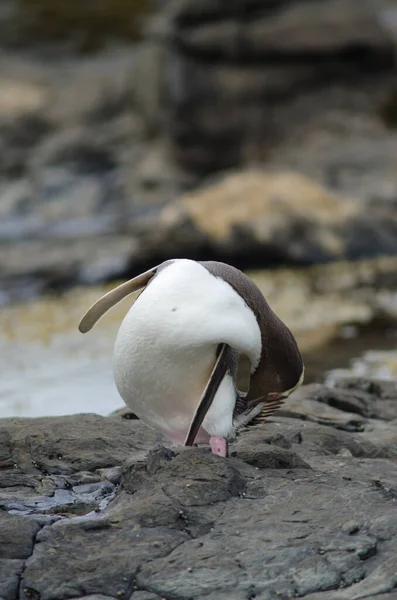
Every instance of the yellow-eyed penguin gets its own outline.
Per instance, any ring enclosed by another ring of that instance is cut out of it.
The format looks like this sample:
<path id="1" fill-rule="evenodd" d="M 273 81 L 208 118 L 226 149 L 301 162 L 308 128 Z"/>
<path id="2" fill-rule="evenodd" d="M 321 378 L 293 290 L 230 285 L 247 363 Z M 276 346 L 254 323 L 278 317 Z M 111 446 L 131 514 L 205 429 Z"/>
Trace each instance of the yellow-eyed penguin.
<path id="1" fill-rule="evenodd" d="M 117 287 L 98 300 L 88 311 L 79 324 L 80 332 L 87 333 L 109 309 L 128 295 L 143 288 L 124 319 L 117 335 L 114 353 L 114 375 L 117 388 L 125 403 L 145 422 L 176 444 L 190 445 L 209 442 L 213 453 L 227 456 L 227 439 L 235 427 L 250 420 L 260 413 L 267 416 L 279 408 L 285 398 L 302 383 L 304 371 L 303 361 L 295 340 L 289 329 L 273 312 L 257 286 L 239 270 L 226 264 L 212 261 L 200 262 L 184 259 L 176 259 L 167 261 Z M 247 394 L 236 389 L 236 377 L 239 354 L 247 356 L 251 364 L 250 385 Z"/>

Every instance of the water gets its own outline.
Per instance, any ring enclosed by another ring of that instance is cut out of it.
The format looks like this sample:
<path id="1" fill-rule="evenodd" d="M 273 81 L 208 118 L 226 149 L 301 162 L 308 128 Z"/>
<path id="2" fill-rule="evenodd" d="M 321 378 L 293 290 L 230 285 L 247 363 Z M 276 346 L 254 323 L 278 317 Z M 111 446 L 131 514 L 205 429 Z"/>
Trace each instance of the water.
<path id="1" fill-rule="evenodd" d="M 4 309 L 0 317 L 0 345 L 1 367 L 0 390 L 0 417 L 20 416 L 31 417 L 71 414 L 83 412 L 93 412 L 104 415 L 124 405 L 114 385 L 112 374 L 112 346 L 121 317 L 120 309 L 112 314 L 87 336 L 83 336 L 77 329 L 78 322 L 85 310 L 97 296 L 84 295 L 86 302 L 79 304 L 77 294 L 70 294 L 63 300 L 46 300 Z"/>
<path id="2" fill-rule="evenodd" d="M 101 339 L 95 338 L 95 345 L 91 343 L 86 347 L 84 343 L 76 340 L 78 334 L 56 335 L 48 345 L 37 342 L 27 344 L 11 343 L 8 348 L 0 385 L 0 417 L 18 416 L 33 417 L 39 416 L 72 414 L 82 412 L 93 412 L 105 415 L 123 405 L 113 383 L 111 367 L 111 344 L 105 343 Z M 0 344 L 1 352 L 5 351 L 3 344 Z"/>
<path id="3" fill-rule="evenodd" d="M 395 323 L 374 321 L 366 325 L 358 326 L 345 326 L 340 328 L 336 336 L 331 339 L 321 349 L 317 348 L 309 349 L 305 354 L 306 370 L 306 382 L 318 381 L 333 385 L 338 378 L 345 377 L 368 377 L 388 380 L 397 378 L 397 328 Z"/>

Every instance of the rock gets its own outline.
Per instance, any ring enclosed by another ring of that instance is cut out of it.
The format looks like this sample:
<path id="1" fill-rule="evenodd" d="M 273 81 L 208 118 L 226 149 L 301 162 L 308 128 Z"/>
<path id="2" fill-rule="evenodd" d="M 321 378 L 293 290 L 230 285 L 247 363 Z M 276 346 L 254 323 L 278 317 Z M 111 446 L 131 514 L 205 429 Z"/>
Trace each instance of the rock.
<path id="1" fill-rule="evenodd" d="M 345 258 L 354 259 L 369 257 L 375 252 L 392 254 L 397 252 L 397 221 L 393 207 L 376 209 L 366 217 L 362 216 L 363 207 L 360 201 L 339 196 L 296 172 L 247 171 L 226 176 L 216 183 L 183 196 L 179 201 L 169 204 L 162 212 L 159 219 L 160 235 L 173 239 L 174 243 L 191 253 L 194 248 L 209 248 L 213 255 L 224 256 L 228 260 L 242 260 L 245 255 L 266 255 L 268 262 L 313 263 Z M 143 240 L 143 244 L 151 251 L 160 244 L 158 227 L 152 235 L 149 230 Z"/>
<path id="2" fill-rule="evenodd" d="M 125 184 L 125 193 L 130 204 L 136 208 L 140 207 L 141 214 L 149 213 L 156 214 L 162 207 L 175 200 L 179 195 L 186 177 L 178 168 L 173 160 L 169 145 L 165 139 L 152 142 L 142 149 L 141 155 L 137 158 L 134 152 L 131 157 L 126 158 L 124 170 Z"/>
<path id="3" fill-rule="evenodd" d="M 202 58 L 209 55 L 217 55 L 222 61 L 243 59 L 262 59 L 266 66 L 275 62 L 276 56 L 282 56 L 287 63 L 293 53 L 298 51 L 301 64 L 310 65 L 310 56 L 316 54 L 325 59 L 350 48 L 365 47 L 370 51 L 374 60 L 390 55 L 390 41 L 384 28 L 377 18 L 377 7 L 371 2 L 365 8 L 351 2 L 331 1 L 327 0 L 313 6 L 298 2 L 293 2 L 271 11 L 257 11 L 250 1 L 242 2 L 238 8 L 226 8 L 219 19 L 219 7 L 211 14 L 196 13 L 193 19 L 189 6 L 190 2 L 178 3 L 174 17 L 177 23 L 177 40 L 184 53 Z M 241 23 L 237 21 L 239 15 L 244 19 Z M 312 64 L 313 76 L 316 68 Z"/>
<path id="4" fill-rule="evenodd" d="M 85 520 L 72 524 L 60 523 L 59 527 L 45 527 L 40 534 L 38 547 L 39 553 L 30 560 L 29 571 L 25 571 L 22 599 L 29 598 L 32 589 L 41 594 L 41 598 L 79 597 L 83 588 L 84 595 L 101 594 L 117 597 L 129 597 L 133 589 L 133 577 L 141 561 L 166 554 L 189 538 L 187 534 L 164 527 L 155 529 L 146 528 L 139 531 L 135 529 L 133 520 L 128 518 L 128 502 L 125 506 L 125 516 L 108 520 Z M 51 547 L 57 556 L 69 556 L 66 564 L 54 560 L 49 551 Z M 88 542 L 91 547 L 91 554 L 78 552 L 78 547 Z M 108 571 L 109 559 L 112 563 L 112 576 Z M 76 579 L 76 568 L 81 574 Z"/>
<path id="5" fill-rule="evenodd" d="M 295 135 L 293 145 L 288 140 L 276 147 L 269 157 L 268 164 L 269 168 L 277 169 L 289 167 L 317 180 L 339 192 L 358 197 L 368 202 L 370 210 L 378 210 L 383 203 L 386 208 L 397 199 L 396 153 L 397 149 L 397 138 L 394 127 L 387 130 L 380 116 L 369 119 L 362 114 L 363 110 L 357 105 L 355 116 L 349 119 L 344 115 L 331 114 L 324 124 L 315 122 L 308 126 L 306 121 L 306 128 Z M 363 222 L 367 221 L 364 214 Z M 306 102 L 310 103 L 309 97 Z"/>
<path id="6" fill-rule="evenodd" d="M 37 523 L 25 517 L 8 515 L 0 509 L 0 597 L 6 600 L 15 600 L 17 597 L 21 575 L 24 568 L 25 561 L 32 553 L 37 533 L 41 527 Z"/>
<path id="7" fill-rule="evenodd" d="M 318 397 L 315 392 L 316 389 L 323 391 L 322 385 L 313 384 L 306 387 L 302 393 L 299 389 L 292 395 L 287 405 L 283 410 L 283 415 L 296 418 L 304 418 L 325 425 L 333 424 L 332 426 L 349 431 L 359 431 L 363 429 L 366 420 L 355 414 L 344 410 L 342 411 L 328 404 L 318 400 Z M 313 396 L 309 391 L 313 390 Z"/>
<path id="8" fill-rule="evenodd" d="M 9 118 L 13 118 L 30 113 L 35 113 L 46 105 L 47 101 L 47 91 L 45 88 L 33 83 L 8 80 L 1 81 L 0 90 L 0 119 Z"/>
<path id="9" fill-rule="evenodd" d="M 395 379 L 397 372 L 397 352 L 392 350 L 388 352 L 372 350 L 364 353 L 362 357 L 357 357 L 352 363 L 349 368 L 332 370 L 327 377 L 327 382 L 331 385 L 340 380 L 345 379 L 349 380 L 350 377 L 357 377 L 364 373 L 369 377 L 378 379 L 391 380 Z"/>
<path id="10" fill-rule="evenodd" d="M 30 45 L 39 41 L 43 47 L 47 44 L 51 49 L 65 43 L 73 48 L 85 50 L 101 47 L 116 37 L 120 40 L 131 40 L 139 36 L 142 26 L 142 20 L 149 10 L 147 0 L 136 1 L 133 6 L 123 0 L 116 2 L 105 1 L 101 6 L 101 10 L 96 10 L 91 7 L 83 7 L 73 2 L 67 5 L 59 5 L 55 6 L 47 0 L 23 0 L 19 3 L 11 3 L 9 13 L 4 16 L 5 21 L 11 29 L 6 38 L 2 40 L 2 44 Z"/>
<path id="11" fill-rule="evenodd" d="M 321 398 L 319 402 L 324 402 L 338 409 L 355 413 L 364 417 L 377 418 L 382 415 L 381 419 L 392 420 L 397 418 L 397 414 L 394 393 L 389 396 L 390 392 L 393 388 L 393 383 L 388 381 L 384 382 L 374 383 L 372 388 L 365 390 L 357 389 L 357 379 L 352 379 L 341 380 L 337 383 L 335 389 L 329 389 L 328 393 L 322 388 L 318 397 L 316 391 L 316 386 L 312 386 L 314 397 Z"/>
<path id="12" fill-rule="evenodd" d="M 162 598 L 156 594 L 155 594 L 148 592 L 142 591 L 138 591 L 133 593 L 130 600 L 162 600 Z"/>
<path id="13" fill-rule="evenodd" d="M 347 122 L 354 117 L 354 97 L 359 95 L 370 119 L 382 106 L 382 93 L 391 89 L 390 81 L 396 64 L 395 47 L 392 30 L 394 3 L 390 0 L 379 3 L 372 1 L 358 5 L 354 1 L 324 0 L 313 5 L 298 1 L 260 7 L 249 0 L 225 7 L 217 3 L 198 11 L 191 0 L 169 3 L 164 9 L 174 27 L 168 44 L 166 94 L 170 98 L 171 132 L 178 160 L 192 171 L 202 174 L 250 162 L 262 161 L 283 140 L 293 145 L 297 132 L 307 127 L 307 119 L 317 118 L 325 124 L 330 113 L 344 112 Z M 305 116 L 300 112 L 299 101 L 305 96 Z M 330 89 L 335 91 L 330 102 L 326 97 Z M 373 76 L 374 68 L 377 73 L 376 84 Z"/>
<path id="14" fill-rule="evenodd" d="M 0 595 L 1 600 L 16 600 L 18 596 L 19 583 L 24 567 L 24 560 L 18 560 L 8 559 L 6 560 L 0 559 Z"/>
<path id="15" fill-rule="evenodd" d="M 0 189 L 0 191 L 2 202 L 0 209 L 1 214 L 5 216 L 5 220 L 10 217 L 14 217 L 19 214 L 23 213 L 24 209 L 31 201 L 30 194 L 30 188 L 28 180 L 21 180 L 13 181 L 7 184 L 3 184 Z"/>
<path id="16" fill-rule="evenodd" d="M 238 469 L 226 461 L 214 461 L 212 455 L 205 453 L 195 453 L 183 452 L 177 456 L 171 451 L 161 447 L 149 454 L 145 470 L 139 465 L 127 470 L 124 474 L 122 486 L 131 493 L 141 492 L 145 485 L 149 485 L 154 498 L 153 487 L 158 486 L 161 491 L 161 496 L 173 500 L 177 500 L 182 507 L 199 507 L 224 502 L 229 498 L 237 496 L 243 492 L 245 484 Z M 163 515 L 159 512 L 154 511 L 158 519 L 163 519 Z M 140 519 L 142 518 L 142 508 L 137 511 Z M 195 473 L 190 478 L 187 473 Z"/>
<path id="17" fill-rule="evenodd" d="M 335 388 L 326 388 L 319 384 L 314 384 L 305 387 L 304 392 L 298 390 L 291 397 L 291 402 L 288 404 L 289 410 L 296 410 L 297 414 L 305 411 L 304 407 L 300 405 L 300 401 L 312 400 L 308 405 L 309 411 L 316 415 L 315 403 L 325 404 L 338 411 L 325 411 L 324 418 L 332 420 L 332 415 L 342 410 L 349 418 L 357 416 L 359 421 L 364 422 L 370 418 L 377 418 L 382 413 L 382 419 L 388 419 L 392 420 L 396 418 L 396 410 L 393 395 L 389 400 L 386 395 L 383 399 L 380 391 L 383 387 L 381 381 L 379 389 L 375 386 L 376 392 L 374 393 L 357 389 L 357 379 L 339 380 L 336 384 Z M 384 382 L 384 388 L 387 389 L 389 381 Z"/>
<path id="18" fill-rule="evenodd" d="M 171 256 L 208 257 L 229 261 L 244 267 L 289 262 L 294 264 L 397 253 L 397 227 L 394 203 L 397 197 L 396 136 L 393 126 L 395 51 L 394 3 L 390 0 L 360 3 L 324 0 L 312 6 L 298 0 L 264 8 L 247 0 L 232 7 L 207 3 L 199 12 L 191 0 L 158 3 L 155 16 L 147 20 L 147 4 L 144 0 L 132 10 L 122 0 L 115 7 L 106 1 L 100 10 L 80 11 L 77 25 L 75 7 L 49 8 L 48 0 L 15 2 L 10 0 L 0 10 L 0 29 L 2 42 L 0 101 L 1 208 L 0 239 L 1 295 L 8 301 L 77 282 L 90 284 L 126 275 Z M 183 209 L 176 199 L 199 184 L 211 185 L 203 176 L 234 167 L 246 169 L 258 166 L 270 169 L 263 184 L 267 191 L 264 214 L 249 172 L 228 182 L 241 186 L 241 195 L 233 205 L 215 207 L 205 200 L 206 191 L 193 192 L 194 206 L 187 210 L 188 196 L 182 198 Z M 146 39 L 127 48 L 113 44 L 105 50 L 76 56 L 75 48 L 98 48 L 109 36 L 131 36 L 139 19 Z M 252 192 L 247 216 L 240 214 Z M 37 35 L 34 52 L 30 52 L 34 30 Z M 15 49 L 15 44 L 22 39 L 25 51 Z M 295 215 L 297 201 L 305 214 Z M 218 228 L 210 225 L 213 211 Z M 162 208 L 169 205 L 169 211 L 159 216 Z M 199 219 L 197 204 L 204 204 Z"/>
<path id="19" fill-rule="evenodd" d="M 351 520 L 345 523 L 341 526 L 342 531 L 346 532 L 352 535 L 356 533 L 360 530 L 360 525 L 357 521 Z"/>
<path id="20" fill-rule="evenodd" d="M 134 50 L 127 49 L 62 61 L 30 59 L 23 54 L 5 53 L 0 60 L 0 67 L 5 76 L 0 91 L 0 179 L 0 237 L 1 293 L 12 298 L 36 293 L 45 287 L 69 285 L 73 281 L 92 283 L 119 276 L 127 271 L 131 262 L 142 261 L 136 236 L 128 231 L 128 224 L 175 197 L 180 189 L 178 170 L 170 158 L 164 135 L 158 135 L 156 140 L 148 144 L 144 121 L 135 105 L 134 96 L 134 68 L 136 60 Z M 8 101 L 16 95 L 22 96 L 19 101 Z"/>
<path id="21" fill-rule="evenodd" d="M 7 120 L 2 124 L 0 124 L 0 143 L 1 155 L 0 172 L 7 177 L 13 178 L 25 175 L 26 166 L 30 155 L 34 148 L 48 132 L 49 126 L 45 118 L 40 114 L 32 114 L 28 113 L 11 120 Z"/>
<path id="22" fill-rule="evenodd" d="M 0 504 L 5 507 L 11 485 L 21 505 L 12 515 L 0 511 L 0 597 L 8 600 L 40 598 L 46 600 L 125 598 L 131 600 L 160 600 L 164 597 L 233 600 L 295 596 L 326 600 L 391 596 L 395 587 L 395 555 L 397 548 L 397 522 L 396 413 L 391 414 L 388 399 L 397 407 L 397 384 L 351 378 L 332 392 L 345 399 L 333 411 L 351 410 L 346 393 L 352 394 L 352 403 L 365 396 L 366 414 L 363 431 L 354 433 L 338 429 L 342 417 L 325 425 L 302 420 L 308 416 L 307 409 L 299 416 L 297 401 L 296 418 L 275 415 L 268 423 L 260 422 L 243 428 L 231 445 L 232 457 L 225 459 L 212 455 L 206 448 L 166 448 L 143 423 L 115 416 L 104 418 L 89 415 L 32 420 L 6 420 L 0 432 L 5 450 L 1 477 Z M 43 492 L 49 499 L 59 494 L 91 495 L 93 505 L 77 514 L 64 514 L 60 505 L 50 515 L 38 498 Z M 301 397 L 326 405 L 332 393 L 326 386 L 302 386 Z M 115 490 L 102 488 L 114 469 L 121 470 L 120 486 Z M 27 447 L 33 461 L 13 466 L 13 460 Z M 50 449 L 63 454 L 56 469 L 47 455 Z M 20 516 L 23 506 L 34 507 L 30 516 Z"/>
<path id="23" fill-rule="evenodd" d="M 297 468 L 310 468 L 308 464 L 304 461 L 295 453 L 288 449 L 280 448 L 275 448 L 268 444 L 258 442 L 251 451 L 239 450 L 239 445 L 234 446 L 232 455 L 238 457 L 247 463 L 261 469 L 266 468 L 271 469 L 273 468 L 278 469 L 282 468 L 286 469 Z"/>
<path id="24" fill-rule="evenodd" d="M 19 298 L 25 299 L 30 297 L 29 288 L 29 282 L 33 289 L 40 292 L 64 288 L 77 277 L 80 282 L 91 284 L 122 274 L 128 269 L 130 258 L 138 254 L 138 241 L 128 235 L 83 236 L 73 241 L 60 235 L 57 242 L 52 239 L 41 239 L 24 241 L 18 244 L 0 244 L 1 285 L 2 303 L 8 303 Z M 63 223 L 66 230 L 73 227 L 73 222 Z M 44 223 L 33 224 L 38 231 L 42 230 Z M 92 228 L 92 224 L 87 227 Z"/>
<path id="25" fill-rule="evenodd" d="M 98 469 L 98 473 L 100 474 L 101 478 L 107 481 L 109 481 L 115 485 L 119 484 L 121 479 L 121 471 L 122 473 L 121 467 L 109 467 L 111 468 Z"/>
<path id="26" fill-rule="evenodd" d="M 139 451 L 147 448 L 150 442 L 165 441 L 153 430 L 149 429 L 139 421 L 127 421 L 120 418 L 104 418 L 97 415 L 82 415 L 77 423 L 74 417 L 58 417 L 27 420 L 23 422 L 18 419 L 3 420 L 0 434 L 7 435 L 9 453 L 5 460 L 16 465 L 18 469 L 49 474 L 66 475 L 81 471 L 89 471 L 119 465 L 134 450 Z M 98 438 L 98 430 L 102 432 Z"/>
<path id="27" fill-rule="evenodd" d="M 27 559 L 32 553 L 36 535 L 40 528 L 35 522 L 25 517 L 9 515 L 0 510 L 0 520 L 1 524 L 0 531 L 0 557 L 2 560 L 7 559 L 15 560 L 16 559 Z"/>
<path id="28" fill-rule="evenodd" d="M 105 596 L 101 594 L 94 594 L 92 595 L 84 596 L 85 600 L 111 600 L 111 597 L 109 596 Z"/>
<path id="29" fill-rule="evenodd" d="M 10 283 L 31 280 L 40 289 L 65 286 L 75 280 L 91 284 L 128 273 L 136 274 L 171 256 L 202 257 L 207 256 L 239 265 L 273 265 L 281 263 L 304 264 L 347 258 L 354 259 L 370 257 L 379 252 L 397 254 L 397 220 L 393 207 L 378 209 L 364 218 L 360 201 L 337 195 L 297 173 L 248 171 L 232 175 L 213 185 L 188 194 L 169 204 L 156 216 L 155 212 L 140 219 L 130 226 L 125 222 L 120 233 L 122 196 L 114 194 L 114 204 L 108 204 L 106 200 L 117 186 L 111 169 L 98 175 L 93 172 L 77 174 L 72 168 L 44 167 L 41 172 L 43 189 L 49 196 L 33 217 L 23 212 L 30 202 L 28 185 L 4 187 L 5 200 L 11 213 L 11 217 L 4 216 L 0 226 L 0 264 L 5 298 L 17 295 Z M 382 301 L 386 310 L 395 303 L 385 296 Z M 8 243 L 15 238 L 19 239 L 18 245 Z M 23 239 L 28 231 L 30 240 Z"/>
<path id="30" fill-rule="evenodd" d="M 258 465 L 260 460 L 265 468 L 288 468 L 293 465 L 297 468 L 307 468 L 312 466 L 311 460 L 313 456 L 340 456 L 340 451 L 350 450 L 346 457 L 350 454 L 355 457 L 370 458 L 393 458 L 396 454 L 396 450 L 392 436 L 385 440 L 385 444 L 379 440 L 379 430 L 373 436 L 370 425 L 361 432 L 345 432 L 332 427 L 309 423 L 296 426 L 296 419 L 283 417 L 283 424 L 286 428 L 285 433 L 291 444 L 291 450 L 288 451 L 277 447 L 263 448 L 269 444 L 264 444 L 262 440 L 263 432 L 258 425 L 251 425 L 248 430 L 241 433 L 237 441 L 232 447 L 237 456 L 247 442 L 246 435 L 253 445 L 252 455 L 244 454 L 249 458 L 257 453 Z M 279 432 L 279 428 L 272 423 L 267 426 L 268 433 Z M 294 457 L 295 450 L 299 452 L 299 457 Z M 273 462 L 267 460 L 268 455 L 273 458 Z M 279 456 L 278 465 L 275 458 Z"/>
<path id="31" fill-rule="evenodd" d="M 193 239 L 194 244 L 201 234 L 201 244 L 211 245 L 219 254 L 223 251 L 225 255 L 238 255 L 249 248 L 267 252 L 274 260 L 298 262 L 315 262 L 345 256 L 346 248 L 341 231 L 345 222 L 358 213 L 359 207 L 353 200 L 339 197 L 296 173 L 270 173 L 254 171 L 229 176 L 212 186 L 187 195 L 178 202 L 165 208 L 160 218 L 166 229 L 175 237 L 186 228 L 187 220 L 197 232 Z"/>

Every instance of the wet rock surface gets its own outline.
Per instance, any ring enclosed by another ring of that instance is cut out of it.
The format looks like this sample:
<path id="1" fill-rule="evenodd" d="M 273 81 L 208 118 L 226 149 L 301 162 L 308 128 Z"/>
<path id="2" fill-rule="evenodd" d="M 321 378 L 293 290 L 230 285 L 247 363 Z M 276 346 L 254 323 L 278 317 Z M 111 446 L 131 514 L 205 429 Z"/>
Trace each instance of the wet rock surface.
<path id="1" fill-rule="evenodd" d="M 319 600 L 358 600 L 362 598 L 393 598 L 397 584 L 395 562 L 397 547 L 397 385 L 391 382 L 345 379 L 333 389 L 322 385 L 304 386 L 291 397 L 282 412 L 267 423 L 257 421 L 240 431 L 230 445 L 230 458 L 224 459 L 211 455 L 207 448 L 187 449 L 172 447 L 137 419 L 88 415 L 39 419 L 7 419 L 0 422 L 0 598 L 7 600 L 65 600 L 70 598 L 151 600 L 226 599 L 236 600 L 302 597 Z"/>

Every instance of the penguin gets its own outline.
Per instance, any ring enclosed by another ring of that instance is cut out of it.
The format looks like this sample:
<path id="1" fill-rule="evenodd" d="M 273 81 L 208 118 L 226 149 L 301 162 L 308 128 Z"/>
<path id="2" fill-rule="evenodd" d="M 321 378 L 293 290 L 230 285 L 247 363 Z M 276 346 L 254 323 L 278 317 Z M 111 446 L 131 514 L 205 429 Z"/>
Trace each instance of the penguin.
<path id="1" fill-rule="evenodd" d="M 121 397 L 140 419 L 161 433 L 173 443 L 191 446 L 203 443 L 210 444 L 212 453 L 226 457 L 229 438 L 232 432 L 260 414 L 264 419 L 275 412 L 289 395 L 303 383 L 304 363 L 294 336 L 289 329 L 275 314 L 254 282 L 237 268 L 221 262 L 176 259 L 166 261 L 113 289 L 93 304 L 80 321 L 79 331 L 87 333 L 110 308 L 132 293 L 142 290 L 124 318 L 115 340 L 113 367 L 115 383 Z M 249 387 L 247 392 L 238 391 L 236 382 L 238 363 L 241 354 L 248 358 L 250 365 Z"/>

